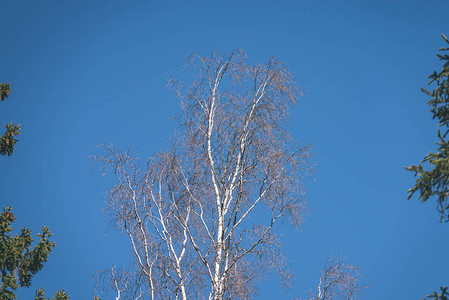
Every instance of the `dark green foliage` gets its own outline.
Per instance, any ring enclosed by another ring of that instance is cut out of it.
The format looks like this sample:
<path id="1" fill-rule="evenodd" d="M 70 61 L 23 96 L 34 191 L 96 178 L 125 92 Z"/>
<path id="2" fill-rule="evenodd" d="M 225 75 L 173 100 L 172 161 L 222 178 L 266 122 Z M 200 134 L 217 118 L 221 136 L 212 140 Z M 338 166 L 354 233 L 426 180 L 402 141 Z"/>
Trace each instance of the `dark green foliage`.
<path id="1" fill-rule="evenodd" d="M 7 98 L 8 98 L 10 91 L 11 93 L 10 84 L 8 83 L 3 83 L 5 84 L 0 84 L 0 101 L 4 101 L 6 97 Z"/>
<path id="2" fill-rule="evenodd" d="M 45 296 L 44 298 L 45 290 L 43 288 L 43 287 L 40 288 L 36 290 L 35 300 L 46 300 Z"/>
<path id="3" fill-rule="evenodd" d="M 10 226 L 15 220 L 11 207 L 4 208 L 0 216 L 0 272 L 1 277 L 0 300 L 16 299 L 15 291 L 19 287 L 29 287 L 31 284 L 31 279 L 37 272 L 43 268 L 43 264 L 48 261 L 48 257 L 56 244 L 49 239 L 52 235 L 47 227 L 42 226 L 42 233 L 38 234 L 39 242 L 33 247 L 31 247 L 33 240 L 31 236 L 31 230 L 23 227 L 20 235 L 12 235 L 13 228 Z M 67 298 L 55 298 L 58 299 L 69 299 Z M 36 298 L 40 300 L 45 298 Z"/>
<path id="4" fill-rule="evenodd" d="M 431 91 L 422 88 L 421 90 L 432 98 L 428 102 L 434 119 L 438 119 L 439 123 L 438 136 L 438 152 L 426 155 L 419 165 L 413 165 L 405 169 L 414 172 L 417 178 L 415 186 L 408 190 L 408 200 L 412 197 L 415 192 L 419 191 L 419 198 L 423 203 L 433 196 L 437 196 L 437 207 L 441 215 L 441 220 L 449 221 L 449 205 L 448 201 L 449 193 L 449 141 L 446 137 L 449 131 L 449 54 L 436 54 L 444 62 L 442 70 L 438 73 L 435 71 L 428 77 L 430 80 L 428 84 L 436 83 L 436 88 Z M 441 295 L 436 292 L 426 297 L 426 299 L 443 300 L 449 300 L 449 296 L 448 287 L 441 287 Z M 423 163 L 430 165 L 431 170 L 425 170 Z M 444 34 L 441 35 L 449 46 L 449 41 Z M 441 51 L 449 51 L 449 47 L 438 49 Z"/>
<path id="5" fill-rule="evenodd" d="M 52 300 L 67 300 L 71 297 L 64 291 L 64 289 L 61 290 L 56 292 L 54 296 L 53 295 Z"/>
<path id="6" fill-rule="evenodd" d="M 439 294 L 436 292 L 435 292 L 432 294 L 427 296 L 426 299 L 441 300 L 449 300 L 449 296 L 448 287 L 441 287 L 441 293 Z M 423 298 L 422 300 L 424 300 Z"/>
<path id="7" fill-rule="evenodd" d="M 20 125 L 16 125 L 11 122 L 5 126 L 7 131 L 0 138 L 0 154 L 3 156 L 7 155 L 9 156 L 13 154 L 15 144 L 17 143 L 17 139 L 14 137 L 20 134 Z M 0 84 L 0 100 L 2 101 L 6 98 L 8 98 L 10 92 L 11 92 L 9 83 Z"/>
<path id="8" fill-rule="evenodd" d="M 429 85 L 433 83 L 437 85 L 435 89 L 431 91 L 423 89 L 421 90 L 432 98 L 428 102 L 433 114 L 433 118 L 439 120 L 438 139 L 438 152 L 426 155 L 419 165 L 413 165 L 405 169 L 414 172 L 417 178 L 415 186 L 408 190 L 408 200 L 412 197 L 415 192 L 419 191 L 419 199 L 423 202 L 436 195 L 437 200 L 437 207 L 441 215 L 441 220 L 449 221 L 449 205 L 448 201 L 449 193 L 449 141 L 446 137 L 449 131 L 449 54 L 436 54 L 444 63 L 442 70 L 439 73 L 435 71 L 428 77 L 430 80 Z M 423 164 L 430 165 L 430 170 L 426 170 Z M 449 48 L 440 48 L 439 50 L 444 52 L 449 50 Z M 442 34 L 443 39 L 449 44 L 449 40 Z"/>
<path id="9" fill-rule="evenodd" d="M 14 150 L 14 147 L 18 140 L 14 137 L 20 134 L 20 125 L 16 125 L 12 123 L 10 123 L 5 126 L 6 130 L 5 134 L 2 134 L 4 135 L 0 137 L 0 154 L 4 156 L 5 155 L 11 156 Z"/>
<path id="10" fill-rule="evenodd" d="M 57 291 L 51 299 L 44 296 L 45 290 L 41 287 L 40 289 L 36 290 L 35 300 L 69 300 L 70 296 L 64 291 L 64 289 Z"/>

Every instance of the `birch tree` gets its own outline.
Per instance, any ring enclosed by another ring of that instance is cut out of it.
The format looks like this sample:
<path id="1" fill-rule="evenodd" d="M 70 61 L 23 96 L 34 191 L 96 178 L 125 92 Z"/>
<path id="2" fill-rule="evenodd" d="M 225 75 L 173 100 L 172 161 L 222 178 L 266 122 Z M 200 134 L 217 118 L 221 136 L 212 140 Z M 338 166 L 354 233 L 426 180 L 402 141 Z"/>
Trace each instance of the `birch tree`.
<path id="1" fill-rule="evenodd" d="M 361 276 L 359 272 L 359 268 L 350 264 L 341 256 L 329 256 L 322 270 L 317 289 L 315 293 L 311 292 L 309 294 L 308 300 L 331 300 L 344 299 L 351 300 L 360 299 L 366 286 L 361 285 Z"/>
<path id="2" fill-rule="evenodd" d="M 302 179 L 309 173 L 309 148 L 296 143 L 287 131 L 287 117 L 301 95 L 301 90 L 288 69 L 274 56 L 266 64 L 249 65 L 242 51 L 238 50 L 223 56 L 214 51 L 207 58 L 192 54 L 187 63 L 191 72 L 191 82 L 171 80 L 169 86 L 173 88 L 180 100 L 179 128 L 168 150 L 154 154 L 143 167 L 130 151 L 122 151 L 110 145 L 102 146 L 103 153 L 96 158 L 105 172 L 114 175 L 116 184 L 109 193 L 106 202 L 106 210 L 115 226 L 127 235 L 133 252 L 135 277 L 139 278 L 139 292 L 127 294 L 125 289 L 117 288 L 117 299 L 142 297 L 148 299 L 249 299 L 256 295 L 258 283 L 271 274 L 277 274 L 286 288 L 292 276 L 287 267 L 279 239 L 273 229 L 282 220 L 298 227 L 303 221 L 305 211 Z M 121 282 L 136 282 L 122 278 Z"/>

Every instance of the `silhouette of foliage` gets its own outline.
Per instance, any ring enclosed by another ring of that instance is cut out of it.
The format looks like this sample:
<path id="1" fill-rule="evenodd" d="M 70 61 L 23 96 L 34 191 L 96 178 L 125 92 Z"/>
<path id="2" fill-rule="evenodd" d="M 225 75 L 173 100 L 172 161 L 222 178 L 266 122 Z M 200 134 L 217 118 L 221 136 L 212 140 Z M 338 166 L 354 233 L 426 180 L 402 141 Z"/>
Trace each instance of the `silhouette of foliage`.
<path id="1" fill-rule="evenodd" d="M 440 294 L 435 291 L 433 294 L 427 296 L 426 299 L 441 300 L 449 300 L 449 296 L 448 287 L 441 287 L 441 292 Z M 423 298 L 422 300 L 424 300 Z"/>
<path id="2" fill-rule="evenodd" d="M 25 227 L 21 229 L 21 235 L 12 235 L 13 229 L 11 225 L 16 220 L 11 207 L 7 208 L 3 208 L 3 212 L 0 216 L 0 269 L 1 277 L 0 300 L 7 299 L 16 299 L 15 293 L 18 287 L 30 287 L 32 277 L 42 269 L 45 262 L 47 262 L 48 258 L 56 244 L 50 240 L 51 234 L 49 230 L 46 226 L 42 226 L 42 233 L 38 234 L 39 242 L 32 248 L 33 239 L 31 236 L 31 230 Z"/>
<path id="3" fill-rule="evenodd" d="M 429 85 L 436 82 L 437 86 L 432 92 L 422 88 L 423 92 L 432 97 L 428 102 L 433 114 L 433 118 L 439 120 L 438 139 L 438 151 L 435 153 L 431 152 L 425 156 L 420 165 L 413 165 L 405 168 L 414 172 L 417 178 L 415 186 L 408 190 L 408 200 L 412 197 L 415 192 L 419 191 L 419 198 L 423 203 L 433 196 L 437 196 L 437 208 L 441 214 L 441 221 L 448 220 L 449 216 L 449 205 L 448 201 L 449 193 L 449 141 L 446 137 L 449 131 L 449 54 L 436 54 L 444 63 L 442 70 L 439 73 L 435 71 L 428 77 L 430 80 Z M 423 165 L 424 164 L 430 165 L 431 169 L 427 171 Z M 439 51 L 448 51 L 449 48 L 440 48 Z M 442 34 L 443 39 L 449 44 L 449 40 Z"/>
<path id="4" fill-rule="evenodd" d="M 5 126 L 6 130 L 5 134 L 0 137 L 0 154 L 3 156 L 7 155 L 11 156 L 15 148 L 14 147 L 17 142 L 16 136 L 20 134 L 20 125 L 16 125 L 11 122 Z M 8 97 L 11 91 L 9 83 L 0 84 L 0 100 L 3 101 Z"/>

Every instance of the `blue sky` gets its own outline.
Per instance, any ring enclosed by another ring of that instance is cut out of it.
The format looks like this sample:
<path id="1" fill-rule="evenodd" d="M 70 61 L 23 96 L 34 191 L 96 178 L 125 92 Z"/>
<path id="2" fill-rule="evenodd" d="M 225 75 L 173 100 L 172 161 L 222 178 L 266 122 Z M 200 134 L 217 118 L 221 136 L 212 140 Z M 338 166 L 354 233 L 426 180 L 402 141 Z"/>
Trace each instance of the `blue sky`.
<path id="1" fill-rule="evenodd" d="M 368 299 L 418 299 L 449 283 L 449 224 L 440 224 L 434 201 L 422 204 L 415 198 L 406 202 L 406 190 L 414 184 L 414 177 L 402 167 L 419 161 L 428 152 L 435 149 L 436 127 L 420 88 L 427 83 L 426 76 L 442 67 L 435 55 L 443 43 L 440 33 L 449 34 L 449 1 L 221 1 L 62 1 L 1 1 L 0 82 L 11 82 L 13 91 L 7 101 L 0 103 L 0 123 L 12 121 L 22 124 L 22 133 L 13 156 L 0 158 L 1 206 L 12 205 L 17 219 L 16 228 L 27 226 L 37 233 L 42 225 L 50 227 L 58 246 L 43 269 L 33 280 L 32 289 L 19 292 L 19 299 L 30 299 L 37 287 L 44 286 L 49 293 L 64 287 L 76 299 L 89 299 L 95 287 L 94 272 L 116 264 L 127 264 L 130 252 L 126 239 L 108 226 L 107 217 L 102 214 L 103 200 L 111 181 L 92 169 L 89 157 L 97 153 L 97 145 L 108 142 L 124 147 L 131 144 L 143 159 L 165 147 L 177 123 L 169 118 L 178 110 L 176 96 L 165 87 L 169 76 L 182 77 L 185 58 L 193 52 L 206 56 L 212 48 L 227 52 L 238 47 L 245 50 L 251 63 L 265 62 L 271 55 L 278 55 L 295 74 L 297 80 L 305 89 L 304 97 L 291 116 L 291 133 L 301 142 L 311 144 L 316 168 L 315 177 L 307 183 L 310 212 L 301 230 L 282 228 L 284 248 L 296 277 L 291 290 L 286 294 L 274 278 L 261 285 L 258 299 L 303 297 L 306 291 L 316 287 L 319 271 L 329 253 L 345 255 L 351 263 L 362 268 Z"/>

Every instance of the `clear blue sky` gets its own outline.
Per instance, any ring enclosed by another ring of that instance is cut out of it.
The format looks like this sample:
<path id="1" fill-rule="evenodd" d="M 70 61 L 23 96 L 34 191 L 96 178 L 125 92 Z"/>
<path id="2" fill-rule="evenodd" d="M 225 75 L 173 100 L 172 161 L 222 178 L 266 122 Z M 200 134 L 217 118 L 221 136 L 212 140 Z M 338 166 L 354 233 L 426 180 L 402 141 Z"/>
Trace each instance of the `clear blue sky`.
<path id="1" fill-rule="evenodd" d="M 264 62 L 275 53 L 296 73 L 297 80 L 305 89 L 305 95 L 292 115 L 291 130 L 294 137 L 312 145 L 316 167 L 315 180 L 307 183 L 310 212 L 301 231 L 282 229 L 284 246 L 296 279 L 291 290 L 286 294 L 275 279 L 261 285 L 259 299 L 287 299 L 305 295 L 305 291 L 316 286 L 321 266 L 329 253 L 340 253 L 362 268 L 365 283 L 370 285 L 366 299 L 418 299 L 449 283 L 449 224 L 439 224 L 434 202 L 420 204 L 416 198 L 406 202 L 406 190 L 413 185 L 414 177 L 402 167 L 417 162 L 429 151 L 435 149 L 436 127 L 426 104 L 427 97 L 418 90 L 427 83 L 426 77 L 441 66 L 435 55 L 443 43 L 440 33 L 449 34 L 449 1 L 363 1 L 166 1 L 162 3 L 154 1 L 0 1 L 0 82 L 11 82 L 13 91 L 8 100 L 0 104 L 0 120 L 2 124 L 12 121 L 22 124 L 22 134 L 13 156 L 0 158 L 1 206 L 13 205 L 17 219 L 16 228 L 27 225 L 37 234 L 42 224 L 50 227 L 58 246 L 43 269 L 34 279 L 32 289 L 19 293 L 19 299 L 31 299 L 36 287 L 44 286 L 49 293 L 63 287 L 76 299 L 90 299 L 95 283 L 92 279 L 95 271 L 129 261 L 130 250 L 125 238 L 108 227 L 106 216 L 102 215 L 103 198 L 112 181 L 92 171 L 89 156 L 97 153 L 96 145 L 109 142 L 122 146 L 132 144 L 144 159 L 165 146 L 176 125 L 169 117 L 177 112 L 177 99 L 166 87 L 168 76 L 182 77 L 185 57 L 194 52 L 205 55 L 212 49 L 227 51 L 242 47 L 252 63 Z"/>

